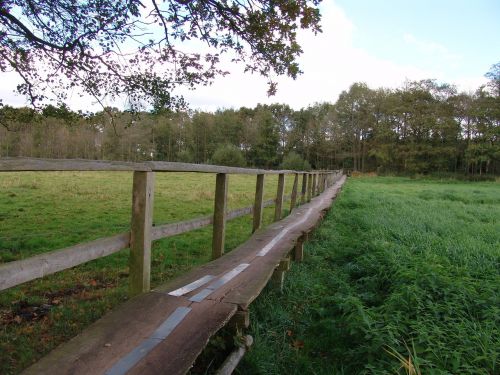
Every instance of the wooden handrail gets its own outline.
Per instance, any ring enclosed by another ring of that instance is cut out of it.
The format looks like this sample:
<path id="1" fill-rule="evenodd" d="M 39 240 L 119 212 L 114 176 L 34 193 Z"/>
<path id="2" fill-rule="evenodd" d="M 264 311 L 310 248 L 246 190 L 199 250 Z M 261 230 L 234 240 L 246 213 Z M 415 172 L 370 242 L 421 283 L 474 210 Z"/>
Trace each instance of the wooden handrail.
<path id="1" fill-rule="evenodd" d="M 297 173 L 301 174 L 310 173 L 306 171 L 284 170 L 268 170 L 264 169 L 232 167 L 204 164 L 197 164 L 157 161 L 133 162 L 79 159 L 49 159 L 18 157 L 8 157 L 4 158 L 0 158 L 0 172 L 31 171 L 144 171 L 167 172 L 187 172 L 210 173 L 239 174 L 248 174 L 252 175 L 265 174 L 288 174 Z"/>

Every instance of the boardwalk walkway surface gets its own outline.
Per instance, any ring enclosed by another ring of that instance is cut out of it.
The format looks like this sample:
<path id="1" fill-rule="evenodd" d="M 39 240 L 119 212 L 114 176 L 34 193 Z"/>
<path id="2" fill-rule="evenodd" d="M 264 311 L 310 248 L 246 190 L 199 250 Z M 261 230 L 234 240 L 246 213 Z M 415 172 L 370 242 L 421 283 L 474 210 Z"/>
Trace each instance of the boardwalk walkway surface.
<path id="1" fill-rule="evenodd" d="M 315 227 L 340 190 L 345 180 L 343 175 L 336 183 L 308 203 L 294 209 L 288 217 L 257 232 L 246 242 L 226 255 L 191 271 L 151 292 L 140 295 L 128 301 L 87 328 L 84 332 L 57 348 L 26 370 L 23 374 L 86 374 L 183 374 L 187 372 L 207 343 L 210 337 L 226 324 L 238 310 L 247 310 L 250 304 L 260 293 L 270 279 L 276 268 L 294 247 L 297 241 Z"/>

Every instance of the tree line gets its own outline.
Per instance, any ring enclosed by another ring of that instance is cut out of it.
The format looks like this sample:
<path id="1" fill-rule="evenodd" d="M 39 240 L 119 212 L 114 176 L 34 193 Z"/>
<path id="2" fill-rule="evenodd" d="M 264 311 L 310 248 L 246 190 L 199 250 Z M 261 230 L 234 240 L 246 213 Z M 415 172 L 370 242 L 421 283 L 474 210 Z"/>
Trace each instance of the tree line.
<path id="1" fill-rule="evenodd" d="M 395 89 L 372 89 L 363 83 L 355 83 L 347 90 L 342 92 L 335 103 L 318 103 L 296 111 L 285 104 L 258 105 L 254 108 L 222 109 L 215 112 L 165 110 L 136 114 L 111 108 L 96 114 L 75 113 L 66 107 L 47 106 L 42 111 L 4 106 L 0 109 L 0 156 L 21 156 L 51 158 L 75 158 L 134 161 L 157 160 L 220 164 L 269 168 L 326 169 L 344 168 L 367 172 L 372 171 L 391 173 L 421 173 L 448 172 L 468 174 L 500 174 L 500 63 L 493 66 L 487 76 L 490 80 L 488 85 L 481 87 L 473 93 L 459 93 L 453 85 L 439 83 L 434 80 L 410 81 Z"/>

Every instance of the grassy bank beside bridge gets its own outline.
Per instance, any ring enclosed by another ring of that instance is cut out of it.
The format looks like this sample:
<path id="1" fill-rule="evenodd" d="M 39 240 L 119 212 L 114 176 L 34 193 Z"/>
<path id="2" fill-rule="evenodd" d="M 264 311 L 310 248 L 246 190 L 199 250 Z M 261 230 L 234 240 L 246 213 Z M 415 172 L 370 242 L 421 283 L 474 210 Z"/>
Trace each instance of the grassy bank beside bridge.
<path id="1" fill-rule="evenodd" d="M 384 177 L 362 177 L 349 179 L 340 196 L 310 242 L 306 244 L 306 261 L 291 268 L 282 295 L 270 290 L 260 296 L 251 307 L 251 328 L 256 344 L 238 368 L 238 374 L 421 374 L 492 374 L 500 372 L 500 184 L 420 180 Z"/>

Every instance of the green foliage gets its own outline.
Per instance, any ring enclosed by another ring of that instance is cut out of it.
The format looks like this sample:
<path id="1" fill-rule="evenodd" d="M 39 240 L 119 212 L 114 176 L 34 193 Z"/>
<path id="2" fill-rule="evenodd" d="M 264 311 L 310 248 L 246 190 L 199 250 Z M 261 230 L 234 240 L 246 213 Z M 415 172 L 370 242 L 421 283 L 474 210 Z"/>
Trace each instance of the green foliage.
<path id="1" fill-rule="evenodd" d="M 132 111 L 140 109 L 143 100 L 158 112 L 166 108 L 185 107 L 184 99 L 173 94 L 178 86 L 192 87 L 211 83 L 217 77 L 228 73 L 221 65 L 221 55 L 228 53 L 235 61 L 244 62 L 246 70 L 269 78 L 269 94 L 275 94 L 277 84 L 270 79 L 274 75 L 285 75 L 295 78 L 301 73 L 296 59 L 302 52 L 297 40 L 297 30 L 309 29 L 316 33 L 320 31 L 319 0 L 291 2 L 285 0 L 241 2 L 236 0 L 187 2 L 177 1 L 102 0 L 97 2 L 66 0 L 26 1 L 5 0 L 0 11 L 0 31 L 3 49 L 0 55 L 0 71 L 15 71 L 22 81 L 17 90 L 33 104 L 39 103 L 53 93 L 58 102 L 65 101 L 69 92 L 76 88 L 93 97 L 101 104 L 106 98 L 128 97 Z M 209 47 L 207 52 L 193 51 L 185 45 L 187 40 L 199 40 Z"/>
<path id="2" fill-rule="evenodd" d="M 311 167 L 308 161 L 304 160 L 300 155 L 295 152 L 292 151 L 285 156 L 281 165 L 282 168 L 286 170 L 290 170 L 307 171 L 311 169 Z"/>
<path id="3" fill-rule="evenodd" d="M 233 145 L 227 144 L 219 147 L 214 153 L 211 160 L 212 164 L 228 166 L 240 167 L 244 167 L 246 163 L 243 155 L 240 149 Z"/>
<path id="4" fill-rule="evenodd" d="M 395 374 L 408 373 L 400 368 L 410 361 L 424 374 L 494 374 L 499 372 L 500 350 L 500 317 L 498 287 L 500 280 L 498 264 L 500 257 L 500 184 L 494 183 L 445 182 L 381 177 L 350 179 L 334 206 L 305 248 L 305 262 L 294 265 L 286 278 L 283 296 L 269 289 L 260 295 L 251 307 L 251 333 L 255 339 L 254 347 L 240 365 L 237 374 Z"/>

